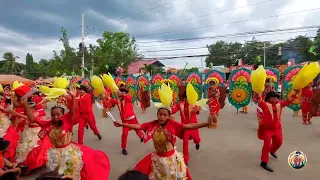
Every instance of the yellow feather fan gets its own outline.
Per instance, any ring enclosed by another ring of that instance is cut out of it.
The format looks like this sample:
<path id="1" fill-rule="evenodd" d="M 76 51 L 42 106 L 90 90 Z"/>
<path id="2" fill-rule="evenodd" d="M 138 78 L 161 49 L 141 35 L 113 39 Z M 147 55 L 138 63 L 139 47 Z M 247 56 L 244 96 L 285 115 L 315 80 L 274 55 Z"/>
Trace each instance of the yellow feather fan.
<path id="1" fill-rule="evenodd" d="M 46 99 L 55 99 L 66 94 L 67 93 L 66 89 L 56 88 L 50 88 L 50 92 L 48 93 L 44 93 L 46 96 L 45 100 Z"/>
<path id="2" fill-rule="evenodd" d="M 305 87 L 315 79 L 320 72 L 319 62 L 313 62 L 309 64 L 305 64 L 303 67 L 296 76 L 294 80 L 292 81 L 292 85 L 293 89 L 297 89 L 295 90 L 301 89 Z"/>
<path id="3" fill-rule="evenodd" d="M 104 84 L 103 83 L 102 79 L 97 76 L 92 76 L 91 79 L 91 83 L 94 89 L 98 96 L 99 95 L 105 94 Z"/>
<path id="4" fill-rule="evenodd" d="M 116 92 L 118 91 L 118 87 L 115 82 L 114 79 L 110 73 L 106 74 L 103 74 L 101 77 L 105 85 L 110 88 L 112 92 Z"/>
<path id="5" fill-rule="evenodd" d="M 55 79 L 54 77 L 53 87 L 55 88 L 66 89 L 68 86 L 70 82 L 67 78 L 63 77 L 56 77 Z"/>
<path id="6" fill-rule="evenodd" d="M 163 107 L 170 108 L 171 103 L 173 98 L 173 92 L 171 88 L 169 87 L 171 86 L 169 86 L 164 83 L 162 83 L 160 89 L 159 87 L 158 92 L 161 103 L 154 103 L 154 105 L 158 108 Z"/>
<path id="7" fill-rule="evenodd" d="M 39 86 L 39 91 L 44 94 L 46 94 L 50 93 L 50 88 L 46 86 Z"/>
<path id="8" fill-rule="evenodd" d="M 12 85 L 12 90 L 16 89 L 17 88 L 24 85 L 23 83 L 16 81 L 14 81 Z"/>
<path id="9" fill-rule="evenodd" d="M 263 66 L 261 64 L 257 69 L 251 72 L 251 75 L 250 79 L 252 86 L 253 91 L 257 93 L 262 93 L 264 91 L 265 87 L 265 83 L 267 76 L 266 72 Z"/>
<path id="10" fill-rule="evenodd" d="M 203 106 L 204 105 L 207 103 L 208 99 L 202 99 L 198 101 L 198 94 L 191 83 L 188 83 L 186 88 L 186 92 L 188 103 L 191 105 Z"/>
<path id="11" fill-rule="evenodd" d="M 4 91 L 3 87 L 0 83 L 0 93 L 3 93 Z"/>

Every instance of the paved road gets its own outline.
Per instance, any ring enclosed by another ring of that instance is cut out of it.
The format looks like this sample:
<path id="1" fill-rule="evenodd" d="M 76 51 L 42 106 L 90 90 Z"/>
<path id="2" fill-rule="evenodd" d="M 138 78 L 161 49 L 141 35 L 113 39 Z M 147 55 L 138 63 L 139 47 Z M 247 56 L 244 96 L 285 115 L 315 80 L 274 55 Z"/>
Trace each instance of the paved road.
<path id="1" fill-rule="evenodd" d="M 283 125 L 284 143 L 278 152 L 278 159 L 271 159 L 269 164 L 276 171 L 271 173 L 264 170 L 259 166 L 262 141 L 257 139 L 257 123 L 254 106 L 249 106 L 249 114 L 237 114 L 234 108 L 227 104 L 221 113 L 219 128 L 214 130 L 205 128 L 200 130 L 202 140 L 200 150 L 196 150 L 192 141 L 190 141 L 190 158 L 189 167 L 191 175 L 194 180 L 288 180 L 299 180 L 303 179 L 314 180 L 318 180 L 320 176 L 320 156 L 316 153 L 320 153 L 320 122 L 318 118 L 315 118 L 311 126 L 305 126 L 301 125 L 301 115 L 293 118 L 291 110 L 285 109 L 283 116 Z M 100 110 L 95 109 L 98 127 L 103 137 L 100 142 L 93 134 L 91 130 L 86 130 L 84 144 L 103 151 L 109 156 L 111 163 L 111 169 L 110 180 L 115 180 L 125 171 L 133 168 L 138 161 L 153 150 L 153 145 L 151 141 L 146 144 L 141 143 L 134 132 L 130 132 L 128 140 L 128 145 L 127 149 L 129 154 L 126 156 L 122 156 L 120 145 L 121 129 L 113 126 L 110 119 L 102 119 Z M 308 163 L 302 170 L 295 170 L 290 167 L 287 162 L 288 155 L 295 150 L 303 151 L 308 156 Z M 156 108 L 149 108 L 147 113 L 141 115 L 141 110 L 136 107 L 136 112 L 140 122 L 144 122 L 156 119 Z M 30 176 L 21 178 L 27 180 L 33 180 L 37 175 L 46 170 L 43 168 L 34 172 Z M 208 111 L 203 111 L 199 116 L 199 121 L 206 121 Z M 182 148 L 182 141 L 178 140 L 176 145 L 180 152 Z M 112 113 L 117 119 L 119 116 L 117 109 L 113 109 Z M 74 136 L 75 141 L 78 138 Z"/>

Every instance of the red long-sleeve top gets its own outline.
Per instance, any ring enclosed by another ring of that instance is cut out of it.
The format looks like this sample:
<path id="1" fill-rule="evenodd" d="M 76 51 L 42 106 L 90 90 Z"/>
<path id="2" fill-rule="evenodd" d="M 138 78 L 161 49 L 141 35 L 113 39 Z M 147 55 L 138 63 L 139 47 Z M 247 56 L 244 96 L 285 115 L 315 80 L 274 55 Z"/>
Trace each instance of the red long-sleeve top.
<path id="1" fill-rule="evenodd" d="M 260 125 L 261 125 L 268 129 L 274 129 L 280 127 L 281 127 L 281 119 L 282 109 L 290 104 L 291 104 L 292 101 L 287 100 L 283 101 L 279 101 L 279 102 L 275 104 L 271 104 L 267 102 L 263 101 L 261 101 L 258 105 L 261 109 L 263 112 L 262 120 Z M 297 97 L 295 96 L 295 94 L 292 98 L 292 100 Z"/>
<path id="2" fill-rule="evenodd" d="M 200 108 L 199 106 L 195 106 L 196 110 L 197 110 L 196 112 L 192 112 L 191 107 L 188 103 L 184 101 L 180 101 L 177 105 L 172 107 L 171 110 L 172 110 L 172 114 L 174 114 L 179 111 L 180 111 L 181 123 L 185 124 L 192 123 L 197 123 L 197 114 L 199 114 Z"/>
<path id="3" fill-rule="evenodd" d="M 86 93 L 85 94 L 79 97 L 79 103 L 78 101 L 79 106 L 79 110 L 81 114 L 93 113 L 92 106 L 92 99 L 90 94 Z"/>
<path id="4" fill-rule="evenodd" d="M 132 97 L 129 95 L 123 95 L 123 100 L 110 99 L 111 103 L 117 105 L 120 113 L 121 120 L 129 120 L 133 119 L 136 115 L 135 114 L 133 105 L 132 101 Z"/>

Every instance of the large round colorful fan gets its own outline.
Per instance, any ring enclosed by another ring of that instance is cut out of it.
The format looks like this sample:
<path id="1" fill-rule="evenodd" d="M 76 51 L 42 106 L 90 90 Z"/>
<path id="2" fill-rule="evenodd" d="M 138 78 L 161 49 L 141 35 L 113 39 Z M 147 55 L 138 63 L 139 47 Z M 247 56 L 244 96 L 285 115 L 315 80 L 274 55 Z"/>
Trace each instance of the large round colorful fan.
<path id="1" fill-rule="evenodd" d="M 141 101 L 141 91 L 149 91 L 150 89 L 150 83 L 147 76 L 145 75 L 141 75 L 137 77 L 136 86 L 138 92 L 139 92 L 137 96 L 137 99 L 140 103 Z"/>
<path id="2" fill-rule="evenodd" d="M 251 97 L 252 89 L 250 81 L 250 75 L 251 71 L 249 69 L 245 68 L 238 68 L 240 69 L 233 70 L 230 76 L 229 77 L 230 83 L 228 101 L 237 109 L 241 108 L 248 105 L 250 102 Z"/>
<path id="3" fill-rule="evenodd" d="M 72 77 L 70 80 L 70 85 L 75 87 L 78 81 L 77 77 Z"/>
<path id="4" fill-rule="evenodd" d="M 283 100 L 285 100 L 291 96 L 294 90 L 292 89 L 292 85 L 291 83 L 299 72 L 301 70 L 302 66 L 294 66 L 287 68 L 284 72 L 284 85 L 283 96 Z M 287 107 L 294 111 L 297 111 L 301 109 L 300 99 L 301 93 L 299 93 L 297 94 L 298 98 L 297 98 L 289 105 Z"/>
<path id="5" fill-rule="evenodd" d="M 83 78 L 81 81 L 81 85 L 88 87 L 92 86 L 91 85 L 91 83 L 90 79 L 86 78 Z"/>
<path id="6" fill-rule="evenodd" d="M 153 102 L 161 103 L 160 99 L 158 90 L 161 86 L 162 83 L 164 79 L 163 75 L 159 74 L 156 74 L 152 77 L 151 82 L 151 97 Z"/>
<path id="7" fill-rule="evenodd" d="M 271 84 L 275 89 L 276 90 L 278 89 L 280 77 L 280 71 L 276 70 L 278 69 L 272 68 L 266 68 L 266 70 L 267 78 L 271 79 Z"/>
<path id="8" fill-rule="evenodd" d="M 207 97 L 206 92 L 209 86 L 209 82 L 211 81 L 215 81 L 217 85 L 222 87 L 225 86 L 225 81 L 226 77 L 225 73 L 221 72 L 217 70 L 212 70 L 208 72 L 205 75 L 205 79 L 203 91 L 204 92 L 204 96 L 205 98 Z"/>
<path id="9" fill-rule="evenodd" d="M 172 89 L 173 93 L 173 98 L 172 102 L 174 103 L 178 103 L 179 99 L 179 89 L 178 85 L 180 84 L 180 78 L 177 74 L 173 73 L 171 75 L 170 73 L 167 77 L 167 81 L 168 79 L 167 83 L 168 81 L 171 89 Z"/>
<path id="10" fill-rule="evenodd" d="M 186 84 L 191 83 L 194 88 L 196 91 L 198 95 L 198 100 L 200 100 L 202 96 L 202 78 L 200 73 L 199 73 L 191 72 L 193 73 L 189 73 L 186 77 Z"/>
<path id="11" fill-rule="evenodd" d="M 119 87 L 123 84 L 124 85 L 126 85 L 125 80 L 125 78 L 121 76 L 117 76 L 116 78 L 115 76 L 115 82 L 118 87 Z"/>
<path id="12" fill-rule="evenodd" d="M 136 91 L 137 93 L 136 86 L 136 77 L 135 77 L 131 75 L 129 75 L 126 79 L 126 87 L 127 87 L 132 98 L 132 102 L 135 102 L 137 99 L 137 95 Z"/>

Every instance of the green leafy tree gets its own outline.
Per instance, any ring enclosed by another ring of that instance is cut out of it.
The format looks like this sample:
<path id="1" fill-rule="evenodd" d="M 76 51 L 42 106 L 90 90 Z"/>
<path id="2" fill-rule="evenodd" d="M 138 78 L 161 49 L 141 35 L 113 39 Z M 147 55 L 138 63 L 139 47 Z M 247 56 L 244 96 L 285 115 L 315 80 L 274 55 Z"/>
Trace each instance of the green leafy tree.
<path id="1" fill-rule="evenodd" d="M 98 60 L 97 65 L 97 71 L 95 72 L 101 73 L 105 73 L 106 69 L 105 68 L 106 63 L 109 67 L 108 71 L 112 73 L 115 72 L 116 68 L 118 68 L 121 63 L 123 62 L 125 67 L 129 64 L 137 59 L 137 55 L 136 50 L 137 48 L 135 44 L 135 39 L 129 37 L 129 34 L 122 32 L 107 32 L 107 31 L 103 33 L 103 37 L 97 40 L 98 45 L 96 49 L 96 53 L 95 53 Z"/>

